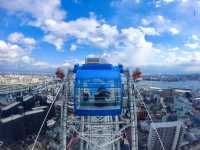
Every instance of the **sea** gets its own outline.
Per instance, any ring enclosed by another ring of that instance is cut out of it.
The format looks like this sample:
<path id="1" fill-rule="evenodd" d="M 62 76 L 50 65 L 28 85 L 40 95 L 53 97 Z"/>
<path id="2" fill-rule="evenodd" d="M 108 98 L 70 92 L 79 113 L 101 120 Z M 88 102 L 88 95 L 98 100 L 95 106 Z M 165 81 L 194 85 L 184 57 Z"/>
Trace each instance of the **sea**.
<path id="1" fill-rule="evenodd" d="M 175 88 L 190 89 L 195 91 L 199 89 L 200 89 L 200 81 L 194 81 L 196 80 L 188 81 L 172 81 L 174 82 L 170 81 L 150 81 L 142 80 L 144 81 L 140 81 L 138 84 L 138 85 L 147 86 L 152 86 L 162 88 Z"/>

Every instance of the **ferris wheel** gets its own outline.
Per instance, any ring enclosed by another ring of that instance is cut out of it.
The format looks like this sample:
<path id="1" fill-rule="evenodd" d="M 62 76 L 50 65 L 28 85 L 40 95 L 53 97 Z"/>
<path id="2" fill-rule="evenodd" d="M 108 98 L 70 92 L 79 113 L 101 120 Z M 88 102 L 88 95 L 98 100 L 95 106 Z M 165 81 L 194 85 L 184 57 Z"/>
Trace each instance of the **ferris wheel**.
<path id="1" fill-rule="evenodd" d="M 62 140 L 61 149 L 64 150 L 80 149 L 83 150 L 118 150 L 127 148 L 128 149 L 137 150 L 137 129 L 136 100 L 132 88 L 131 77 L 129 71 L 124 69 L 122 65 L 115 66 L 107 63 L 98 63 L 88 63 L 80 65 L 75 65 L 73 70 L 69 70 L 67 75 L 65 84 L 66 98 L 63 102 L 61 117 L 61 142 Z"/>

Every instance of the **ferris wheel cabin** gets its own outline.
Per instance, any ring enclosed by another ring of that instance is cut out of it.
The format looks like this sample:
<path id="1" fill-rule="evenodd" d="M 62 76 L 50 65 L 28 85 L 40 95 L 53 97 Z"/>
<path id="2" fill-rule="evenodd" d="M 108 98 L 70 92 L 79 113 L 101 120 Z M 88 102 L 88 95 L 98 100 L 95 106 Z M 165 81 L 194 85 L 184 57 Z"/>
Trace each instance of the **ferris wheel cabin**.
<path id="1" fill-rule="evenodd" d="M 97 59 L 90 59 L 92 60 L 87 59 L 85 64 L 79 65 L 78 64 L 74 66 L 74 68 L 73 72 L 75 73 L 74 92 L 74 107 L 75 115 L 82 116 L 111 116 L 120 115 L 122 110 L 122 94 L 121 81 L 122 65 L 113 66 L 112 64 L 102 63 L 97 61 Z"/>

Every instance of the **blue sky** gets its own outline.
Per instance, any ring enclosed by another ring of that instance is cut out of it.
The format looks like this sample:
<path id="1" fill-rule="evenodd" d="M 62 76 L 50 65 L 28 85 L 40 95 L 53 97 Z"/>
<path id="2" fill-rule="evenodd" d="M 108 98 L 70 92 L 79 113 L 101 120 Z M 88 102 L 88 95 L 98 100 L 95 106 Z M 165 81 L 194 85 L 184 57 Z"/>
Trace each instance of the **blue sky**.
<path id="1" fill-rule="evenodd" d="M 130 68 L 140 67 L 144 72 L 149 73 L 200 73 L 200 67 L 200 0 L 103 0 L 68 0 L 64 1 L 58 0 L 0 0 L 0 71 L 45 71 L 54 70 L 58 67 L 68 68 L 76 63 L 83 63 L 86 57 L 101 57 L 114 64 L 121 63 Z"/>

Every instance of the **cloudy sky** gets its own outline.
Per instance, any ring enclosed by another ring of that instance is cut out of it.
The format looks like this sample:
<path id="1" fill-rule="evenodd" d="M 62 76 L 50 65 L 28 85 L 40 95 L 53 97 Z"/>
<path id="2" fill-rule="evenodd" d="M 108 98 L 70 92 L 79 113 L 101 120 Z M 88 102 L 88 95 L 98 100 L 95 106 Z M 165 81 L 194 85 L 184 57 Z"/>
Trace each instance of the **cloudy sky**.
<path id="1" fill-rule="evenodd" d="M 0 72 L 22 70 L 27 71 L 48 70 L 52 70 L 59 66 L 67 68 L 76 63 L 82 63 L 85 57 L 102 57 L 113 63 L 121 63 L 131 68 L 138 67 L 142 68 L 146 73 L 193 73 L 200 72 L 200 0 L 102 0 L 14 0 L 0 0 Z"/>

